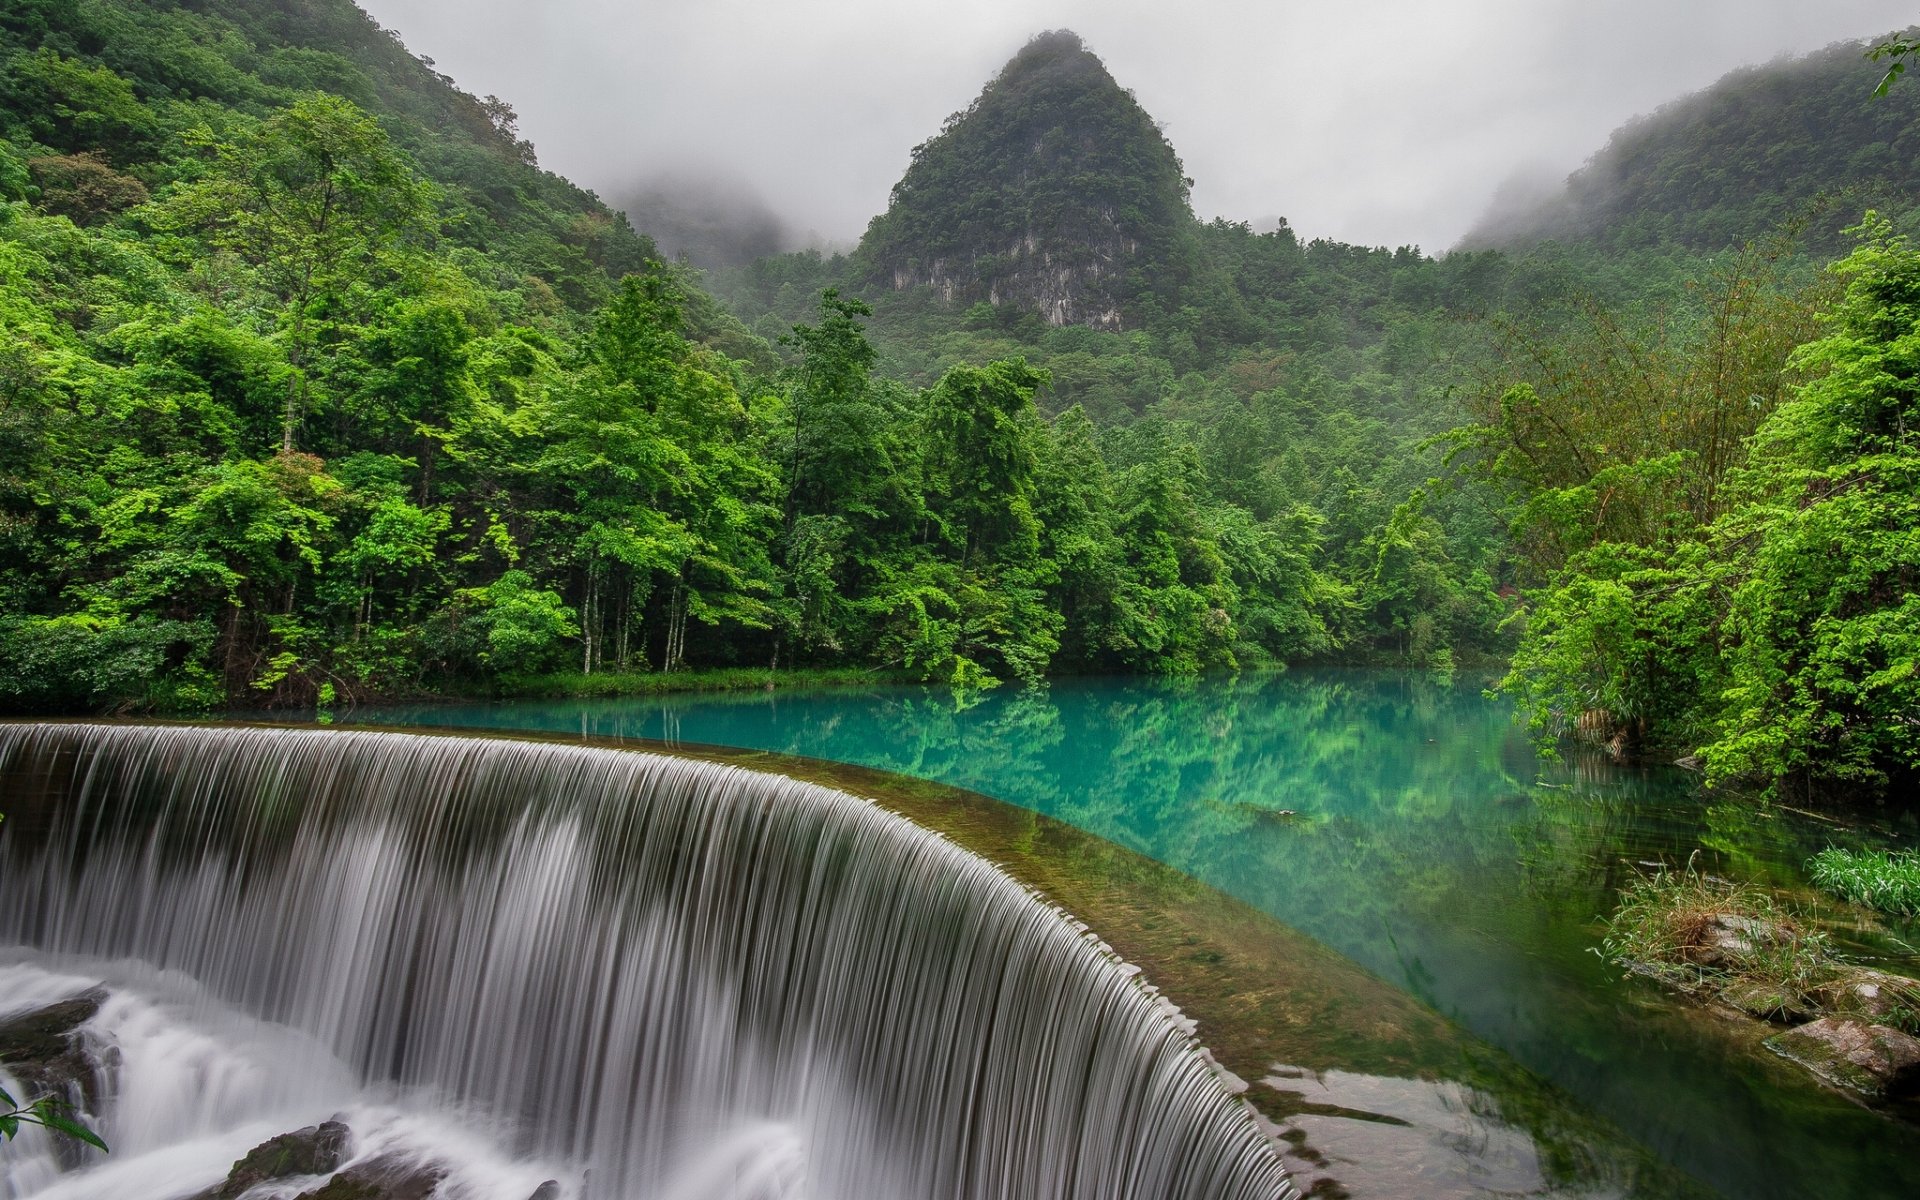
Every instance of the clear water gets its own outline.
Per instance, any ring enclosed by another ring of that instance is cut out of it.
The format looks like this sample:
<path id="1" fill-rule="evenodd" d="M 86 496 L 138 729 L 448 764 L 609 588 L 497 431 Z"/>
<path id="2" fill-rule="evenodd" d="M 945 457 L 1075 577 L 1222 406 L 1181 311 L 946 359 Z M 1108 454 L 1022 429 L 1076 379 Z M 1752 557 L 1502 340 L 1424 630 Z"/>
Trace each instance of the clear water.
<path id="1" fill-rule="evenodd" d="M 1840 826 L 1809 814 L 1699 798 L 1682 771 L 1628 771 L 1591 761 L 1543 762 L 1477 678 L 1450 684 L 1397 672 L 1301 672 L 1182 683 L 1066 680 L 1037 695 L 1003 691 L 962 698 L 937 689 L 893 688 L 361 710 L 345 720 L 564 732 L 763 749 L 853 763 L 966 787 L 1055 817 L 1167 863 L 1314 936 L 1428 1003 L 1618 1124 L 1657 1154 L 1730 1198 L 1920 1196 L 1920 1133 L 1821 1090 L 1756 1047 L 1749 1031 L 1672 1002 L 1598 958 L 1599 919 L 1639 862 L 1688 860 L 1719 872 L 1797 888 L 1804 859 L 1825 844 L 1915 843 L 1915 826 L 1861 819 Z M 1848 950 L 1911 972 L 1920 933 L 1910 926 L 1856 931 Z"/>

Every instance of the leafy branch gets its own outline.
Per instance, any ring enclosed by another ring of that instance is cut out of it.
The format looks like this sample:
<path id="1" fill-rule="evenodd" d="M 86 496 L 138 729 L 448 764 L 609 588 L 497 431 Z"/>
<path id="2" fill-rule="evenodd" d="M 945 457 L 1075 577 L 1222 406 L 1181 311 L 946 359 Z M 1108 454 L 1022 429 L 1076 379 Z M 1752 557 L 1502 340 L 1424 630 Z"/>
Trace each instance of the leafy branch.
<path id="1" fill-rule="evenodd" d="M 52 1132 L 67 1135 L 106 1153 L 108 1146 L 98 1135 L 70 1116 L 71 1106 L 52 1096 L 43 1096 L 23 1105 L 0 1087 L 0 1139 L 13 1141 L 22 1126 L 40 1126 Z"/>
<path id="2" fill-rule="evenodd" d="M 1871 61 L 1890 60 L 1887 69 L 1872 94 L 1876 98 L 1885 97 L 1894 81 L 1903 74 L 1908 61 L 1920 52 L 1920 38 L 1903 36 L 1894 38 L 1876 45 L 1866 52 L 1866 57 Z"/>

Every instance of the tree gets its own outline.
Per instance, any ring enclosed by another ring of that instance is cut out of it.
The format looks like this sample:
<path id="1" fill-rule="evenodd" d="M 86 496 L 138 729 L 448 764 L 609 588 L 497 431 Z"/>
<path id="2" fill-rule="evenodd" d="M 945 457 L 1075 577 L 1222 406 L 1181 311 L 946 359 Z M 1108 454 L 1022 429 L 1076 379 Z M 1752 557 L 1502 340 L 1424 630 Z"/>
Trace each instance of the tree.
<path id="1" fill-rule="evenodd" d="M 218 249 L 232 252 L 256 270 L 262 286 L 277 302 L 290 372 L 284 400 L 280 449 L 291 451 L 305 410 L 309 372 L 319 324 L 359 285 L 403 268 L 405 248 L 429 231 L 431 188 L 418 179 L 375 119 L 342 97 L 315 93 L 274 114 L 237 142 L 210 144 L 214 168 L 206 178 L 176 190 L 156 216 L 162 227 L 199 233 Z"/>

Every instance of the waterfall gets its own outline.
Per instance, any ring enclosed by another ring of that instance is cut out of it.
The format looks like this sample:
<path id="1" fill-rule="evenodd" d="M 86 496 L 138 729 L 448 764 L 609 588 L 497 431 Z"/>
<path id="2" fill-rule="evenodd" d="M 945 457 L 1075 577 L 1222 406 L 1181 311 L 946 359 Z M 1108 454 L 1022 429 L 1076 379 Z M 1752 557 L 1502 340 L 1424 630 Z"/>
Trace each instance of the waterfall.
<path id="1" fill-rule="evenodd" d="M 104 984 L 109 998 L 81 1032 L 104 1048 L 96 1125 L 115 1149 L 99 1166 L 63 1173 L 26 1137 L 14 1147 L 13 1195 L 175 1197 L 215 1184 L 254 1141 L 339 1114 L 354 1127 L 354 1155 L 404 1152 L 442 1162 L 442 1194 L 523 1198 L 548 1176 L 570 1197 L 858 1200 L 881 1197 L 1274 1199 L 1292 1194 L 1272 1143 L 1193 1043 L 1187 1025 L 1081 927 L 982 859 L 861 799 L 779 776 L 631 751 L 499 739 L 317 730 L 23 723 L 0 733 L 0 1016 Z"/>

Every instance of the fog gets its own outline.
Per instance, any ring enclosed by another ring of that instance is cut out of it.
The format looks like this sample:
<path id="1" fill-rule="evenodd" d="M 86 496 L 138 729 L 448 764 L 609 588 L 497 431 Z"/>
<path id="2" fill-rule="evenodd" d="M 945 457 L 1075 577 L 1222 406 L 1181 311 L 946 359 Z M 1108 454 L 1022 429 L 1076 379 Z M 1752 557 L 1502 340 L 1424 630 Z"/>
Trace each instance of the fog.
<path id="1" fill-rule="evenodd" d="M 1199 215 L 1253 221 L 1284 215 L 1302 235 L 1443 250 L 1473 226 L 1504 186 L 1507 203 L 1573 171 L 1624 121 L 1707 84 L 1735 67 L 1903 27 L 1916 16 L 1911 0 L 1315 0 L 977 0 L 964 6 L 941 0 L 361 0 L 364 7 L 467 90 L 510 100 L 545 164 L 620 204 L 645 194 L 677 199 L 711 225 L 740 217 L 749 243 L 850 245 L 885 204 L 915 145 L 933 135 L 1035 31 L 1073 28 L 1159 121 L 1185 162 Z M 1862 62 L 1863 97 L 1877 75 Z"/>

